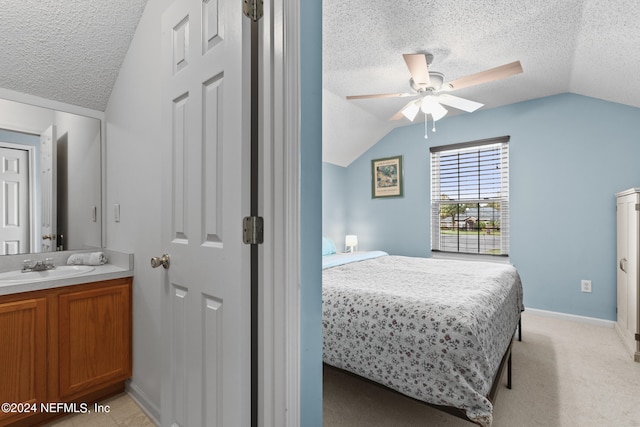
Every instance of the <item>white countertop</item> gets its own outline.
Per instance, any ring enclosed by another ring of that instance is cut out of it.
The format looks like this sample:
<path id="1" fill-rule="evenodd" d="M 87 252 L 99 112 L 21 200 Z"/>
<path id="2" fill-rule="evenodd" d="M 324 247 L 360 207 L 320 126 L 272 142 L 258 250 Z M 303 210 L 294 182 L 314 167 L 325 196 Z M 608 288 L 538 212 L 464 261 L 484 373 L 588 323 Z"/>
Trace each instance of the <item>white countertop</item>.
<path id="1" fill-rule="evenodd" d="M 103 265 L 95 266 L 92 271 L 69 277 L 56 278 L 34 282 L 0 284 L 0 295 L 6 295 L 52 288 L 89 283 L 94 282 L 133 276 L 133 255 L 124 253 L 105 250 L 109 257 L 109 263 Z M 56 263 L 62 265 L 62 263 Z"/>

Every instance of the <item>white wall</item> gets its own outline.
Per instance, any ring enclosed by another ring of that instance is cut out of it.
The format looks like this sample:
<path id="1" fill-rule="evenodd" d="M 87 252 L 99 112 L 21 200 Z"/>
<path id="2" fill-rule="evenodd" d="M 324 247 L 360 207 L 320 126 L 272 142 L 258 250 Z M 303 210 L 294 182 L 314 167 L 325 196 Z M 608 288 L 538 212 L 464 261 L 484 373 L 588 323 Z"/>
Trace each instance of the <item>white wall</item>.
<path id="1" fill-rule="evenodd" d="M 158 418 L 161 383 L 161 332 L 160 328 L 161 288 L 161 269 L 151 269 L 149 262 L 150 258 L 161 254 L 161 223 L 160 212 L 161 204 L 160 171 L 161 111 L 160 95 L 162 91 L 160 82 L 161 40 L 161 13 L 169 5 L 169 0 L 149 0 L 121 69 L 106 110 L 106 165 L 107 191 L 106 246 L 112 249 L 134 252 L 133 315 L 133 374 L 131 389 L 142 403 Z M 112 206 L 117 203 L 121 208 L 121 220 L 118 224 L 114 222 Z"/>
<path id="2" fill-rule="evenodd" d="M 36 134 L 40 134 L 52 124 L 55 122 L 55 111 L 46 108 L 42 108 L 27 104 L 4 99 L 0 99 L 0 128 Z"/>

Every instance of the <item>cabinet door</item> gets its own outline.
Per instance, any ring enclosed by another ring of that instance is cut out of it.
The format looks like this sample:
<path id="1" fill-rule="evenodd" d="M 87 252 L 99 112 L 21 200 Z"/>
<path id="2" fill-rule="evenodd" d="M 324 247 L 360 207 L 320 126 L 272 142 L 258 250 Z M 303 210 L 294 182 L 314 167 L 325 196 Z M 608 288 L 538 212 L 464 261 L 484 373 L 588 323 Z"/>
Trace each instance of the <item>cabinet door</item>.
<path id="1" fill-rule="evenodd" d="M 59 368 L 60 396 L 67 397 L 99 387 L 112 382 L 123 381 L 131 376 L 131 292 L 130 283 L 121 283 L 88 290 L 82 290 L 65 293 L 59 296 Z"/>
<path id="2" fill-rule="evenodd" d="M 36 405 L 46 401 L 46 376 L 47 328 L 46 319 L 47 309 L 46 298 L 32 298 L 23 300 L 0 303 L 0 403 L 10 403 Z M 0 411 L 0 425 L 30 415 L 26 413 Z"/>
<path id="3" fill-rule="evenodd" d="M 626 295 L 625 299 L 626 305 L 625 313 L 626 317 L 625 324 L 631 343 L 635 340 L 635 334 L 639 331 L 637 330 L 638 318 L 638 276 L 639 272 L 638 268 L 639 248 L 639 217 L 637 208 L 638 204 L 638 195 L 635 194 L 625 197 L 626 221 L 626 248 L 627 246 L 625 267 L 626 273 Z"/>
<path id="4" fill-rule="evenodd" d="M 628 213 L 626 197 L 618 197 L 617 202 L 617 259 L 618 263 L 617 270 L 617 322 L 623 330 L 627 330 L 627 317 L 628 297 L 627 293 L 628 273 L 628 261 L 629 255 L 628 251 L 629 239 Z"/>
<path id="5" fill-rule="evenodd" d="M 639 251 L 640 247 L 640 230 L 639 225 L 640 217 L 638 211 L 638 194 L 627 204 L 628 212 L 629 245 L 628 254 L 629 258 L 627 284 L 627 327 L 633 340 L 638 332 L 638 283 L 640 271 L 639 259 L 640 255 Z"/>

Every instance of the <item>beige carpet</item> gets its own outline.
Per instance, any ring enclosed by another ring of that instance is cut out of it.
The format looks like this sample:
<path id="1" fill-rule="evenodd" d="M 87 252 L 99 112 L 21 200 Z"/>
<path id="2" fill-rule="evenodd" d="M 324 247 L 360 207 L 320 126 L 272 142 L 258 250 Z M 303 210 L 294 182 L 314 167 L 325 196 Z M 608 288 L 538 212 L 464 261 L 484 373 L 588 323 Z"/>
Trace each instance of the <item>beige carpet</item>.
<path id="1" fill-rule="evenodd" d="M 525 312 L 522 319 L 523 329 L 523 341 L 513 343 L 513 387 L 511 391 L 504 386 L 498 393 L 494 411 L 493 427 L 533 426 L 600 427 L 621 427 L 640 426 L 640 363 L 634 363 L 613 329 L 572 321 L 540 316 Z M 324 369 L 323 413 L 324 427 L 390 426 L 397 427 L 407 426 L 470 427 L 470 423 L 335 369 Z M 506 384 L 506 374 L 502 384 Z"/>

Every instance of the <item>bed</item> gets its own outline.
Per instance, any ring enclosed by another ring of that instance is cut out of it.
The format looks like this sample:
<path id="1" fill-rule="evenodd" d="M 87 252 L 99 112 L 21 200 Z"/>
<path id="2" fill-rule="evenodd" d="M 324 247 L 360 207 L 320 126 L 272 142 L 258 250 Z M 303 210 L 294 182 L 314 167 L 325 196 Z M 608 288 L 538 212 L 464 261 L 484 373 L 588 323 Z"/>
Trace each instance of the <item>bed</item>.
<path id="1" fill-rule="evenodd" d="M 510 368 L 511 343 L 523 310 L 521 281 L 514 266 L 499 263 L 393 256 L 381 251 L 323 255 L 323 363 L 368 379 L 408 396 L 449 411 L 482 426 L 492 425 L 493 399 L 506 359 Z"/>

